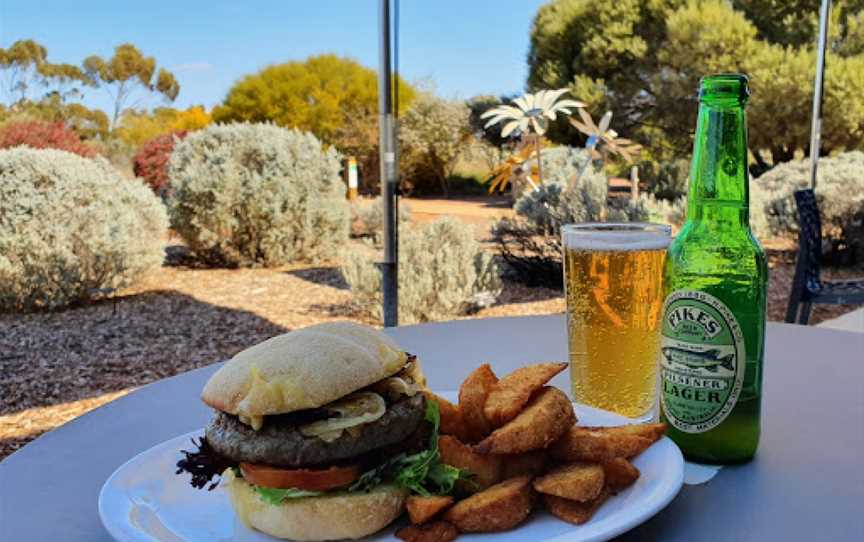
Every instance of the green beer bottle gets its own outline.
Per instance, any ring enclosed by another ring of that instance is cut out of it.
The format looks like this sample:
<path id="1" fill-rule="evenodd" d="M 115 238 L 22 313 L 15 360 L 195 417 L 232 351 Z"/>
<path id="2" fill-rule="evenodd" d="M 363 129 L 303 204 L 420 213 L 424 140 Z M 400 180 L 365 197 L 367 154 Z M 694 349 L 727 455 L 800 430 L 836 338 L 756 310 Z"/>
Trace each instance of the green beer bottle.
<path id="1" fill-rule="evenodd" d="M 679 446 L 688 459 L 711 463 L 735 463 L 749 460 L 756 452 L 760 431 L 760 411 L 766 313 L 767 268 L 765 254 L 749 227 L 749 200 L 745 106 L 749 96 L 748 77 L 738 74 L 720 74 L 701 79 L 699 94 L 700 103 L 689 184 L 687 221 L 668 249 L 664 272 L 665 302 L 663 312 L 660 364 L 661 382 L 661 417 L 670 426 L 668 434 Z"/>

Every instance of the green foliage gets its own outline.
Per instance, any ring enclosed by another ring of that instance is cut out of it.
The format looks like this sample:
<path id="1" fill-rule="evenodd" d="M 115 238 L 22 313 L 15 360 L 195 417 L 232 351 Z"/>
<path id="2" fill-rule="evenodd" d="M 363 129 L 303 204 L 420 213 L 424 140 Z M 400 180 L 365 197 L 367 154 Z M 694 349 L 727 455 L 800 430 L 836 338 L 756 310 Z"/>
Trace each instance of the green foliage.
<path id="1" fill-rule="evenodd" d="M 138 147 L 159 136 L 179 131 L 195 131 L 209 125 L 212 119 L 202 105 L 188 107 L 185 111 L 167 107 L 156 108 L 151 111 L 141 110 L 128 110 L 123 113 L 121 120 L 115 131 L 115 135 L 131 146 Z"/>
<path id="2" fill-rule="evenodd" d="M 47 49 L 33 40 L 27 39 L 15 41 L 8 49 L 0 48 L 0 69 L 4 74 L 5 78 L 3 91 L 14 101 L 14 95 L 18 94 L 18 101 L 24 100 L 27 96 L 29 90 L 39 81 L 39 68 L 47 62 Z"/>
<path id="3" fill-rule="evenodd" d="M 244 77 L 232 86 L 223 104 L 214 108 L 213 115 L 216 122 L 244 121 L 253 122 L 272 122 L 278 125 L 310 132 L 326 144 L 339 144 L 340 132 L 352 117 L 376 116 L 378 107 L 377 72 L 350 59 L 329 54 L 310 57 L 306 60 L 269 66 L 258 73 Z M 400 108 L 407 107 L 415 95 L 411 86 L 399 80 Z"/>
<path id="4" fill-rule="evenodd" d="M 357 162 L 358 178 L 358 190 L 364 194 L 380 194 L 380 173 L 378 115 L 371 113 L 364 113 L 346 118 L 345 122 L 338 131 L 336 137 L 337 145 L 340 151 L 347 156 L 354 156 Z"/>
<path id="5" fill-rule="evenodd" d="M 733 0 L 732 5 L 746 15 L 758 29 L 760 38 L 784 46 L 811 47 L 817 40 L 821 0 Z M 862 53 L 862 49 L 856 48 L 864 37 L 859 34 L 861 17 L 864 12 L 864 3 L 860 0 L 832 0 L 831 17 L 829 24 L 829 41 L 830 53 L 846 56 Z"/>
<path id="6" fill-rule="evenodd" d="M 109 120 L 106 114 L 98 109 L 90 109 L 79 103 L 72 103 L 64 102 L 58 94 L 54 93 L 36 101 L 28 100 L 19 101 L 9 108 L 0 105 L 0 123 L 32 121 L 41 121 L 53 123 L 62 123 L 72 129 L 84 140 L 103 140 L 108 136 Z"/>
<path id="7" fill-rule="evenodd" d="M 864 152 L 854 151 L 819 160 L 816 194 L 823 226 L 823 238 L 831 243 L 835 251 L 848 250 L 854 259 L 864 257 L 864 156 Z M 779 237 L 792 241 L 797 238 L 798 226 L 797 208 L 794 199 L 794 191 L 809 186 L 809 160 L 789 162 L 776 167 L 751 183 L 751 225 L 759 238 Z"/>
<path id="8" fill-rule="evenodd" d="M 19 120 L 42 120 L 52 122 L 65 122 L 78 130 L 77 121 L 82 120 L 99 123 L 100 119 L 96 110 L 90 110 L 79 104 L 67 104 L 66 100 L 82 96 L 82 87 L 93 86 L 93 82 L 81 68 L 70 64 L 49 62 L 47 56 L 48 52 L 46 48 L 32 39 L 17 40 L 7 49 L 0 48 L 0 85 L 11 106 L 4 116 L 14 115 Z M 82 130 L 78 133 L 85 138 L 93 137 Z M 35 91 L 41 89 L 41 94 Z"/>
<path id="9" fill-rule="evenodd" d="M 444 218 L 434 222 L 416 226 L 400 232 L 399 253 L 399 316 L 401 324 L 448 319 L 465 313 L 479 306 L 490 303 L 501 292 L 498 268 L 491 255 L 485 252 L 475 237 L 473 227 L 449 218 Z M 348 251 L 342 262 L 342 272 L 353 293 L 355 302 L 362 308 L 377 318 L 381 318 L 381 276 L 376 263 L 376 253 L 360 247 Z"/>
<path id="10" fill-rule="evenodd" d="M 86 74 L 97 86 L 107 89 L 114 102 L 114 108 L 111 127 L 116 125 L 127 104 L 136 91 L 142 90 L 146 92 L 158 94 L 172 102 L 180 92 L 180 86 L 173 74 L 163 67 L 156 71 L 156 61 L 154 57 L 146 57 L 134 44 L 126 43 L 116 47 L 112 57 L 104 59 L 96 55 L 89 56 L 84 60 L 83 65 Z"/>
<path id="11" fill-rule="evenodd" d="M 505 138 L 501 136 L 501 127 L 497 125 L 486 127 L 487 120 L 480 117 L 489 110 L 499 106 L 506 102 L 512 101 L 512 97 L 485 95 L 480 95 L 469 99 L 466 103 L 470 111 L 469 122 L 472 132 L 478 139 L 499 150 L 511 143 L 510 137 Z"/>
<path id="12" fill-rule="evenodd" d="M 83 158 L 67 152 L 21 147 L 0 151 L 0 308 L 5 310 L 47 308 L 51 309 L 91 299 L 101 289 L 125 287 L 162 262 L 163 254 L 161 237 L 168 226 L 164 206 L 143 183 L 124 179 L 104 160 Z"/>
<path id="13" fill-rule="evenodd" d="M 429 191 L 430 184 L 438 183 L 446 196 L 449 192 L 448 178 L 453 174 L 458 159 L 466 150 L 472 138 L 471 128 L 469 123 L 470 111 L 464 102 L 444 100 L 428 93 L 420 94 L 400 122 L 399 132 L 401 167 L 406 181 L 403 185 L 403 189 L 408 190 Z"/>
<path id="14" fill-rule="evenodd" d="M 232 86 L 223 104 L 213 109 L 213 117 L 216 122 L 244 121 L 249 122 L 271 122 L 281 126 L 311 132 L 324 143 L 334 145 L 345 155 L 357 157 L 361 192 L 368 194 L 379 193 L 378 130 L 378 82 L 375 70 L 365 67 L 353 60 L 332 55 L 318 55 L 301 62 L 291 62 L 270 66 L 255 74 L 244 77 Z M 404 112 L 414 99 L 415 89 L 400 78 L 398 82 L 400 114 Z"/>
<path id="15" fill-rule="evenodd" d="M 614 112 L 613 129 L 648 145 L 649 154 L 661 161 L 690 153 L 697 106 L 694 93 L 700 76 L 713 72 L 741 71 L 750 75 L 753 96 L 748 109 L 751 151 L 763 170 L 769 160 L 775 164 L 792 159 L 796 150 L 806 150 L 809 144 L 809 121 L 815 63 L 811 44 L 815 41 L 813 22 L 818 13 L 818 0 L 739 0 L 731 3 L 719 0 L 624 0 L 613 3 L 599 3 L 586 0 L 553 0 L 540 8 L 532 26 L 528 84 L 533 89 L 569 86 L 572 94 L 596 109 L 608 108 Z M 832 28 L 832 46 L 837 52 L 826 67 L 822 151 L 859 148 L 864 142 L 864 94 L 854 91 L 864 83 L 864 38 L 860 37 L 862 3 L 858 0 L 838 1 Z M 561 142 L 580 139 L 573 129 L 552 131 L 549 136 Z"/>
<path id="16" fill-rule="evenodd" d="M 647 192 L 657 198 L 672 201 L 683 196 L 687 193 L 689 178 L 689 161 L 684 159 L 658 162 L 654 161 L 643 161 L 639 165 L 640 182 L 644 182 L 647 188 Z"/>
<path id="17" fill-rule="evenodd" d="M 340 176 L 340 157 L 334 149 L 325 149 L 319 140 L 310 134 L 266 124 L 247 124 L 212 125 L 191 135 L 174 147 L 169 166 L 170 188 L 174 192 L 169 206 L 172 225 L 201 260 L 229 266 L 278 265 L 297 260 L 319 260 L 337 255 L 348 236 L 349 217 L 344 184 Z"/>
<path id="18" fill-rule="evenodd" d="M 434 401 L 426 401 L 425 419 L 432 427 L 429 444 L 426 449 L 409 455 L 404 452 L 387 459 L 376 467 L 364 473 L 348 489 L 352 492 L 368 492 L 380 484 L 393 482 L 398 486 L 408 489 L 411 493 L 425 496 L 451 494 L 459 478 L 466 479 L 471 475 L 466 471 L 442 463 L 438 448 L 440 417 L 438 403 Z"/>
<path id="19" fill-rule="evenodd" d="M 487 195 L 488 191 L 488 187 L 484 185 L 485 178 L 476 174 L 464 173 L 459 173 L 449 176 L 446 181 L 448 188 L 450 194 L 473 196 Z"/>

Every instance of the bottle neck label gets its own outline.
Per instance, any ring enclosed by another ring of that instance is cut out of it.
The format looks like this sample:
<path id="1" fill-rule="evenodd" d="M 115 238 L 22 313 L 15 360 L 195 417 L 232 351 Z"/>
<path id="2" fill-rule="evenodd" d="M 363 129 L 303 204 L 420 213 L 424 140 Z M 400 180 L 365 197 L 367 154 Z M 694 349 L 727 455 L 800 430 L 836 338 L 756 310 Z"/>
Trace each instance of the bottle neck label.
<path id="1" fill-rule="evenodd" d="M 745 347 L 742 330 L 734 315 L 723 302 L 707 293 L 693 290 L 678 290 L 669 295 L 664 303 L 660 360 L 662 408 L 667 419 L 678 430 L 689 433 L 701 433 L 711 430 L 723 422 L 733 409 L 742 389 L 746 362 Z"/>

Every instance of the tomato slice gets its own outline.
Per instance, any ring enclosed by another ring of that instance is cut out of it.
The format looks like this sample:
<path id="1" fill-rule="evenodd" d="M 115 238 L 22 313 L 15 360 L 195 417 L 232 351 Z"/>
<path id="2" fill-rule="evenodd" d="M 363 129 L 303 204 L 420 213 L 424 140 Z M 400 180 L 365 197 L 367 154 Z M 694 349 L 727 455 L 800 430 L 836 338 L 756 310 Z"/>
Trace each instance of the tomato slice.
<path id="1" fill-rule="evenodd" d="M 349 485 L 360 476 L 360 468 L 355 465 L 339 467 L 335 466 L 325 469 L 288 469 L 258 464 L 240 463 L 240 468 L 244 478 L 252 484 L 264 487 L 284 489 L 292 488 L 310 491 L 325 491 Z"/>

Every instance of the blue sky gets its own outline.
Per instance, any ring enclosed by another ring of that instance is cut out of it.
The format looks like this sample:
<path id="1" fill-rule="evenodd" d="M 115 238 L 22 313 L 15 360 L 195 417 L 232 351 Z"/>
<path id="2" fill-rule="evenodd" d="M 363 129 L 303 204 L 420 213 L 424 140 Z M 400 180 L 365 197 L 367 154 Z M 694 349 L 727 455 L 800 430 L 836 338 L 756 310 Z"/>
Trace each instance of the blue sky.
<path id="1" fill-rule="evenodd" d="M 377 0 L 298 0 L 268 1 L 188 0 L 131 2 L 94 0 L 0 0 L 0 46 L 7 47 L 17 39 L 33 38 L 47 47 L 50 61 L 79 64 L 88 54 L 110 55 L 114 45 L 130 41 L 177 75 L 181 88 L 175 107 L 203 104 L 208 107 L 220 102 L 234 81 L 265 66 L 327 52 L 350 56 L 371 67 L 377 67 Z M 409 81 L 432 80 L 442 96 L 466 98 L 481 93 L 514 93 L 524 89 L 529 27 L 541 0 L 401 0 L 400 71 Z M 89 90 L 85 103 L 105 108 L 107 104 L 103 90 Z"/>

